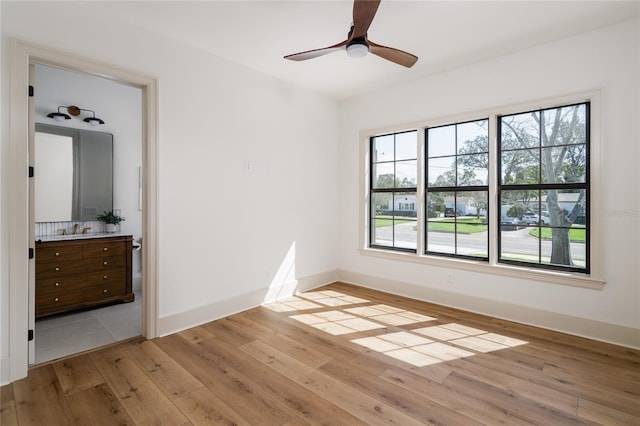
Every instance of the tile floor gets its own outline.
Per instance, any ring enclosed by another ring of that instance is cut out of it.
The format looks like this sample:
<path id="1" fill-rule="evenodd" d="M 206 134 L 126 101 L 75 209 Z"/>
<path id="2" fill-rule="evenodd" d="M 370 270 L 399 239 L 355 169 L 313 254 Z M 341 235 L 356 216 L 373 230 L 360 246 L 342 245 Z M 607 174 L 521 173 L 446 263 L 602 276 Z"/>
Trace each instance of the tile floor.
<path id="1" fill-rule="evenodd" d="M 142 331 L 142 302 L 141 292 L 137 291 L 134 302 L 114 305 L 75 313 L 57 315 L 37 320 L 35 330 L 35 364 L 41 363 L 129 338 L 141 335 Z"/>

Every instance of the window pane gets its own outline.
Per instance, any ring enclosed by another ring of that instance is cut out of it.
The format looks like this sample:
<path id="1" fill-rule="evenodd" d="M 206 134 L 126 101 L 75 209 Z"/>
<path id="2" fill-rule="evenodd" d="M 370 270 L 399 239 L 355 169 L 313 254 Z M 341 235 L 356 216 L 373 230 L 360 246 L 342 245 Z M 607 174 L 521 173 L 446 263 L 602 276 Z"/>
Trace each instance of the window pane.
<path id="1" fill-rule="evenodd" d="M 427 132 L 427 157 L 434 157 L 454 155 L 456 152 L 456 146 L 455 125 L 450 125 L 441 127 L 429 128 Z"/>
<path id="2" fill-rule="evenodd" d="M 462 123 L 457 125 L 457 146 L 458 154 L 467 154 L 488 152 L 488 120 L 473 121 L 475 122 Z"/>
<path id="3" fill-rule="evenodd" d="M 506 218 L 516 218 L 521 222 L 525 213 L 537 213 L 540 207 L 539 190 L 535 189 L 529 190 L 519 190 L 501 191 L 501 209 L 500 216 L 501 223 Z"/>
<path id="4" fill-rule="evenodd" d="M 586 194 L 586 190 L 571 190 L 552 189 L 543 191 L 542 196 L 542 207 L 549 215 L 551 226 L 566 227 L 576 224 L 583 225 L 587 224 Z"/>
<path id="5" fill-rule="evenodd" d="M 395 159 L 396 161 L 400 160 L 415 159 L 417 158 L 417 131 L 413 131 L 411 132 L 400 133 L 395 135 Z"/>
<path id="6" fill-rule="evenodd" d="M 455 219 L 456 223 L 456 254 L 468 256 L 488 258 L 488 222 L 486 217 L 488 202 L 488 191 L 459 191 L 457 194 L 457 208 L 459 212 Z"/>
<path id="7" fill-rule="evenodd" d="M 518 149 L 525 148 L 531 148 L 540 146 L 539 137 L 540 132 L 538 123 L 540 114 L 537 112 L 526 113 L 506 116 L 501 117 L 501 137 L 500 146 L 502 150 Z"/>
<path id="8" fill-rule="evenodd" d="M 455 254 L 455 224 L 453 220 L 445 220 L 444 219 L 437 221 L 427 221 L 427 251 L 431 252 L 447 254 Z"/>
<path id="9" fill-rule="evenodd" d="M 470 155 L 458 155 L 457 186 L 469 186 L 488 185 L 488 154 L 474 154 Z"/>
<path id="10" fill-rule="evenodd" d="M 541 116 L 544 122 L 544 127 L 545 131 L 542 142 L 542 146 L 554 146 L 576 144 L 586 144 L 586 104 L 575 105 L 545 110 Z"/>
<path id="11" fill-rule="evenodd" d="M 406 193 L 394 193 L 394 221 L 393 225 L 394 243 L 394 247 L 414 249 L 417 249 L 417 223 L 416 194 L 411 191 Z"/>
<path id="12" fill-rule="evenodd" d="M 443 157 L 439 158 L 428 159 L 428 187 L 455 186 L 456 172 L 455 164 L 456 164 L 455 157 Z"/>
<path id="13" fill-rule="evenodd" d="M 539 184 L 539 166 L 540 162 L 539 153 L 539 149 L 526 149 L 528 150 L 507 151 L 501 153 L 501 183 L 506 185 L 519 184 Z"/>
<path id="14" fill-rule="evenodd" d="M 375 163 L 386 161 L 393 161 L 394 157 L 394 135 L 384 135 L 384 136 L 373 137 L 372 150 L 372 162 Z"/>
<path id="15" fill-rule="evenodd" d="M 417 160 L 411 160 L 409 161 L 396 162 L 396 187 L 407 188 L 415 188 L 417 184 L 416 182 L 417 178 Z"/>
<path id="16" fill-rule="evenodd" d="M 574 145 L 570 146 L 547 148 L 542 148 L 542 163 L 543 183 L 582 183 L 586 181 L 586 145 Z"/>
<path id="17" fill-rule="evenodd" d="M 586 267 L 586 238 L 587 234 L 586 229 L 583 225 L 575 225 L 568 228 L 543 228 L 541 237 L 543 246 L 542 259 L 542 263 L 560 266 Z"/>
<path id="18" fill-rule="evenodd" d="M 373 188 L 395 188 L 394 163 L 382 163 L 380 164 L 373 164 L 372 166 L 373 184 L 372 182 Z"/>
<path id="19" fill-rule="evenodd" d="M 428 215 L 427 223 L 426 242 L 426 251 L 431 252 L 450 254 L 455 254 L 455 218 L 451 219 L 455 197 L 455 192 L 429 192 L 427 195 L 427 205 L 433 206 L 433 213 Z"/>
<path id="20" fill-rule="evenodd" d="M 406 193 L 376 193 L 372 194 L 372 218 L 373 216 L 371 231 L 372 236 L 371 240 L 373 244 L 378 245 L 401 248 L 416 249 L 417 245 L 417 215 L 416 192 L 408 192 Z"/>

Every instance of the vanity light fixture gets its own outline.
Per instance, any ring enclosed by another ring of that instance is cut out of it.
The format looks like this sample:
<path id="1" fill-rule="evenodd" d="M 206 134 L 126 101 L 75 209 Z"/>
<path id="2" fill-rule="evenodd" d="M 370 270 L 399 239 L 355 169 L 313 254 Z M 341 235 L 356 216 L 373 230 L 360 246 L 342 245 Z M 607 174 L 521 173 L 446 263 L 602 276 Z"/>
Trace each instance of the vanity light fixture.
<path id="1" fill-rule="evenodd" d="M 70 106 L 58 106 L 57 112 L 52 112 L 47 115 L 48 118 L 52 118 L 59 122 L 66 120 L 71 119 L 70 115 L 75 116 L 81 115 L 81 111 L 90 112 L 93 116 L 84 118 L 83 121 L 88 123 L 93 126 L 106 123 L 101 119 L 96 117 L 94 111 L 80 108 L 74 105 Z M 68 114 L 62 113 L 59 109 L 64 108 L 67 110 Z"/>

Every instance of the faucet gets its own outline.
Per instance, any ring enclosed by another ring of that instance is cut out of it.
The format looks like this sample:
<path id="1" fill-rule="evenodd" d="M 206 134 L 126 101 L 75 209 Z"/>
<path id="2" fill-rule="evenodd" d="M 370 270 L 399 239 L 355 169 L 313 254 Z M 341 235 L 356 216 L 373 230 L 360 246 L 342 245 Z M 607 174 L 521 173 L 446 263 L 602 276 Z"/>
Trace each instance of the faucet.
<path id="1" fill-rule="evenodd" d="M 74 224 L 73 227 L 72 234 L 75 235 L 76 235 L 78 230 L 79 224 Z"/>
<path id="2" fill-rule="evenodd" d="M 92 228 L 90 227 L 84 227 L 82 231 L 82 234 L 88 234 L 88 231 Z"/>

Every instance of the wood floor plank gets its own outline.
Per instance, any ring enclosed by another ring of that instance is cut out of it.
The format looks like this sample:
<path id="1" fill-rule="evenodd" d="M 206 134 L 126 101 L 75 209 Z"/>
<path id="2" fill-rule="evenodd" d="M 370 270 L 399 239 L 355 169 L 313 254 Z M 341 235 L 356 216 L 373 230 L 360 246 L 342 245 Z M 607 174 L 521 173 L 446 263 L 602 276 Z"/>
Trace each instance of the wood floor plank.
<path id="1" fill-rule="evenodd" d="M 178 336 L 168 336 L 155 343 L 165 352 L 182 365 L 196 378 L 206 386 L 221 399 L 234 408 L 235 411 L 252 424 L 284 424 L 293 417 L 284 406 L 262 391 L 249 379 L 226 363 L 216 354 L 210 351 L 200 343 L 196 345 L 191 345 Z"/>
<path id="2" fill-rule="evenodd" d="M 257 363 L 253 357 L 225 343 L 211 339 L 201 344 L 207 347 L 207 352 L 216 354 L 219 358 L 221 363 L 228 365 L 237 371 L 241 371 L 245 376 L 250 377 L 255 385 L 288 408 L 292 414 L 303 419 L 307 424 L 320 426 L 326 424 L 327 419 L 331 419 L 331 424 L 337 426 L 341 425 L 348 426 L 365 425 L 360 420 L 315 394 L 296 382 L 284 377 L 269 367 L 261 363 Z"/>
<path id="3" fill-rule="evenodd" d="M 214 335 L 201 326 L 200 326 L 185 330 L 178 333 L 177 334 L 184 339 L 189 342 L 194 344 L 212 337 L 214 337 Z"/>
<path id="4" fill-rule="evenodd" d="M 478 425 L 483 424 L 457 412 L 449 409 L 432 400 L 404 387 L 397 386 L 393 381 L 385 381 L 377 376 L 369 374 L 360 368 L 355 363 L 342 361 L 332 361 L 323 365 L 319 370 L 325 372 L 331 377 L 342 382 L 346 385 L 389 405 L 419 421 L 425 424 L 451 424 Z"/>
<path id="5" fill-rule="evenodd" d="M 445 383 L 451 389 L 453 394 L 462 394 L 482 400 L 498 409 L 503 410 L 513 416 L 535 424 L 548 425 L 578 425 L 586 423 L 575 416 L 538 403 L 495 387 L 481 380 L 469 377 L 461 373 L 454 372 L 446 379 Z"/>
<path id="6" fill-rule="evenodd" d="M 536 383 L 531 378 L 525 379 L 499 371 L 495 368 L 488 368 L 480 366 L 469 359 L 461 359 L 454 363 L 456 372 L 486 383 L 510 393 L 530 399 L 542 405 L 551 407 L 573 415 L 577 412 L 577 395 L 568 394 Z"/>
<path id="7" fill-rule="evenodd" d="M 80 425 L 110 426 L 115 425 L 131 425 L 135 424 L 118 399 L 106 383 L 103 383 L 96 386 L 84 389 L 74 388 L 75 392 L 67 396 L 72 412 L 75 424 Z"/>
<path id="8" fill-rule="evenodd" d="M 422 424 L 420 422 L 388 405 L 366 395 L 348 386 L 344 385 L 339 381 L 323 374 L 301 362 L 294 359 L 272 347 L 262 342 L 256 340 L 239 348 L 287 377 L 302 385 L 316 394 L 335 404 L 368 424 L 389 424 L 406 426 Z"/>
<path id="9" fill-rule="evenodd" d="M 170 399 L 164 394 L 125 352 L 122 345 L 89 354 L 91 358 L 103 376 L 105 380 L 133 420 L 137 423 L 162 424 L 171 424 L 180 425 L 187 422 L 187 418 L 172 404 Z"/>
<path id="10" fill-rule="evenodd" d="M 65 394 L 70 395 L 76 392 L 91 388 L 105 382 L 103 377 L 98 371 L 88 355 L 84 354 L 76 357 L 69 358 L 53 363 L 53 367 L 56 373 L 58 379 Z"/>
<path id="11" fill-rule="evenodd" d="M 45 425 L 65 425 L 74 424 L 72 413 L 66 398 L 52 366 L 46 365 L 37 369 L 31 370 L 28 377 L 13 383 L 13 387 L 18 421 L 20 425 L 32 425 L 36 426 Z"/>
<path id="12" fill-rule="evenodd" d="M 640 425 L 640 417 L 616 410 L 610 407 L 595 403 L 581 398 L 578 403 L 578 415 L 582 418 L 605 425 L 626 425 L 635 426 Z"/>
<path id="13" fill-rule="evenodd" d="M 137 342 L 131 342 L 123 346 L 123 351 L 135 361 L 146 374 L 165 395 L 171 399 L 176 399 L 187 393 L 204 385 L 196 379 L 184 368 L 160 349 L 151 341 L 144 340 Z"/>
<path id="14" fill-rule="evenodd" d="M 176 405 L 189 419 L 194 425 L 219 425 L 238 426 L 249 425 L 251 424 L 237 413 L 215 394 L 205 387 L 200 387 L 182 396 L 174 401 Z"/>

